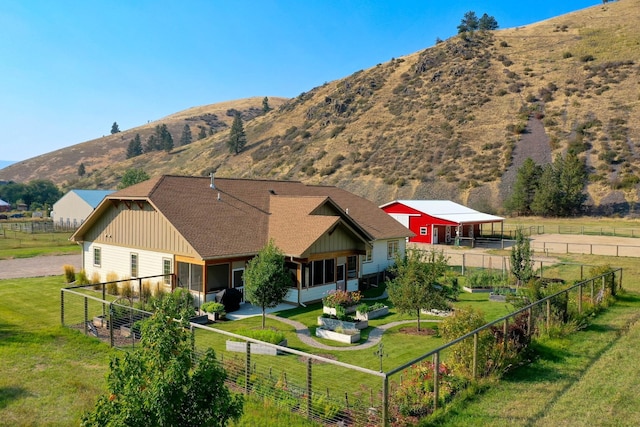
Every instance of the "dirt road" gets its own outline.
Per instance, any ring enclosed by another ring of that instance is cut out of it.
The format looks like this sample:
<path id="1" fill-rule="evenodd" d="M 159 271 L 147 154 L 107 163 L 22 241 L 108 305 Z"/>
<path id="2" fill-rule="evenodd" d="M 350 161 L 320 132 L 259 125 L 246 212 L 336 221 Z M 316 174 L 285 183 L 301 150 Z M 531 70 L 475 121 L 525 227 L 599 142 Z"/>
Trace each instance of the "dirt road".
<path id="1" fill-rule="evenodd" d="M 23 258 L 4 260 L 0 260 L 0 279 L 7 279 L 61 275 L 64 273 L 63 266 L 68 264 L 74 266 L 76 272 L 80 271 L 82 264 L 81 254 L 75 254 L 71 255 L 47 256 L 41 256 L 30 258 Z"/>

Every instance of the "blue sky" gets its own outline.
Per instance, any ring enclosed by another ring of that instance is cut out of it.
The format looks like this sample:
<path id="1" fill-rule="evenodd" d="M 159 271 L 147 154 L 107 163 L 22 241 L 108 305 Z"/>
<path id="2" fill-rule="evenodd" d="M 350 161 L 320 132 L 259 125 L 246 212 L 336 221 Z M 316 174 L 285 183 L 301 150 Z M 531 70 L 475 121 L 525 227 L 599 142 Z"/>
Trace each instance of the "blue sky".
<path id="1" fill-rule="evenodd" d="M 228 0 L 222 1 L 100 0 L 0 0 L 0 128 L 0 160 L 18 161 L 108 134 L 114 121 L 124 130 L 194 106 L 254 96 L 274 96 L 293 97 L 324 83 L 347 76 L 354 72 L 434 45 L 436 38 L 446 39 L 456 34 L 456 28 L 465 12 L 474 10 L 478 16 L 486 13 L 495 17 L 502 29 L 521 26 L 599 4 L 601 0 L 540 0 L 536 2 L 395 0 L 382 1 L 316 0 Z"/>

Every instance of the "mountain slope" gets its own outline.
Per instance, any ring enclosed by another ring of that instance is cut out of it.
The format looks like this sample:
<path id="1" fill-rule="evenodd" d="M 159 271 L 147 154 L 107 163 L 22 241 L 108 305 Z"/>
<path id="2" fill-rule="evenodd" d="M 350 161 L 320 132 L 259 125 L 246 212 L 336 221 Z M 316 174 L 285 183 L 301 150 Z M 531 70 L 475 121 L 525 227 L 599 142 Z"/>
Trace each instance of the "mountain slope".
<path id="1" fill-rule="evenodd" d="M 386 202 L 395 198 L 448 198 L 488 211 L 498 211 L 509 191 L 518 166 L 528 155 L 543 163 L 570 149 L 580 152 L 590 168 L 589 196 L 592 204 L 630 209 L 638 198 L 640 126 L 640 0 L 622 0 L 586 9 L 523 27 L 454 37 L 431 48 L 375 66 L 308 91 L 268 113 L 245 122 L 248 144 L 240 155 L 230 155 L 226 146 L 227 129 L 169 153 L 155 152 L 117 163 L 107 155 L 88 169 L 92 175 L 79 181 L 76 174 L 79 158 L 71 155 L 78 145 L 56 152 L 62 163 L 56 172 L 36 174 L 40 178 L 49 176 L 65 186 L 115 186 L 120 176 L 130 167 L 143 167 L 149 174 L 172 173 L 200 175 L 215 171 L 219 176 L 280 178 L 340 186 L 377 202 Z M 15 179 L 18 168 L 21 163 L 0 171 L 0 179 Z M 31 159 L 30 170 L 38 170 L 47 160 Z"/>

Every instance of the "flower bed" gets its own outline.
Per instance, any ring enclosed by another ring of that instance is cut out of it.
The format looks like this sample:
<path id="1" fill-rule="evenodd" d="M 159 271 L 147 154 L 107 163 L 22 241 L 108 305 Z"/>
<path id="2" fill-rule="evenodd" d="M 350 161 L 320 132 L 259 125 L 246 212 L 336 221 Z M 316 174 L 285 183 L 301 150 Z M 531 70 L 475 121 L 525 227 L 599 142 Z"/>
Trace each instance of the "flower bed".
<path id="1" fill-rule="evenodd" d="M 354 344 L 360 340 L 360 330 L 345 330 L 341 332 L 318 327 L 315 333 L 317 337 L 328 339 L 339 342 L 348 343 Z"/>
<path id="2" fill-rule="evenodd" d="M 352 321 L 342 320 L 320 316 L 318 316 L 317 321 L 318 325 L 327 329 L 333 330 L 340 329 L 347 330 L 351 330 L 355 329 L 360 330 L 364 329 L 369 326 L 367 320 L 351 322 Z"/>
<path id="3" fill-rule="evenodd" d="M 332 316 L 337 316 L 337 308 L 333 307 L 323 306 L 323 313 Z M 345 313 L 348 314 L 354 313 L 357 311 L 357 307 L 358 306 L 354 305 L 353 306 L 349 306 L 344 308 Z"/>

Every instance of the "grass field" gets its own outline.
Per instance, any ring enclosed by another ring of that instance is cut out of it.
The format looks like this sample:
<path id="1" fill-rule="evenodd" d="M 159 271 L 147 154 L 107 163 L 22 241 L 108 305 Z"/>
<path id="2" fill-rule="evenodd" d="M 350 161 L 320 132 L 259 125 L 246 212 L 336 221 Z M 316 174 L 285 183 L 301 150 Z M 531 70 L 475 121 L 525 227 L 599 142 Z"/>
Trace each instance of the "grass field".
<path id="1" fill-rule="evenodd" d="M 80 246 L 68 240 L 72 233 L 67 232 L 45 233 L 27 233 L 0 228 L 0 259 L 19 258 L 25 258 L 43 255 L 51 255 L 75 253 L 80 253 Z"/>
<path id="2" fill-rule="evenodd" d="M 640 326 L 636 323 L 640 309 L 640 264 L 637 259 L 576 255 L 561 255 L 562 261 L 609 265 L 624 268 L 623 285 L 626 291 L 618 303 L 597 317 L 585 331 L 560 339 L 546 340 L 536 345 L 539 356 L 530 364 L 512 372 L 502 382 L 495 384 L 469 399 L 456 403 L 436 419 L 424 425 L 597 425 L 634 425 L 633 420 L 640 419 L 640 398 L 635 392 L 639 370 L 636 362 L 637 340 L 640 336 Z M 77 425 L 83 411 L 92 408 L 97 396 L 104 392 L 109 357 L 114 351 L 107 346 L 60 325 L 59 290 L 64 284 L 61 276 L 43 278 L 0 281 L 0 425 L 47 425 L 56 426 Z M 311 426 L 316 424 L 250 399 L 245 406 L 245 415 L 235 426 Z M 385 369 L 389 369 L 419 351 L 427 351 L 413 340 L 408 340 L 394 328 L 382 337 L 386 349 L 403 349 L 384 358 Z M 500 305 L 485 306 L 481 295 L 462 294 L 458 305 L 481 306 L 489 319 L 499 317 L 507 308 Z M 371 349 L 353 352 L 332 352 L 341 360 L 377 369 Z M 317 312 L 295 309 L 280 314 L 308 324 L 313 324 Z M 311 351 L 289 331 L 294 348 Z M 243 327 L 251 327 L 259 322 L 258 317 L 245 321 Z M 241 322 L 229 322 L 224 325 L 231 330 L 241 327 Z M 393 319 L 408 319 L 405 315 L 393 314 Z M 425 337 L 434 346 L 438 339 Z M 385 319 L 371 322 L 387 322 L 391 320 Z"/>

